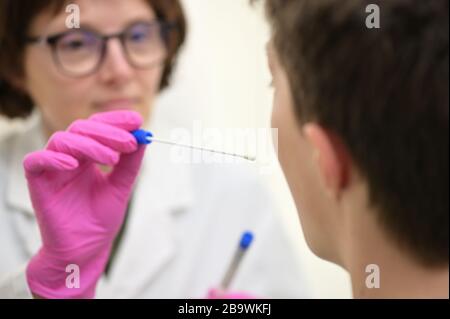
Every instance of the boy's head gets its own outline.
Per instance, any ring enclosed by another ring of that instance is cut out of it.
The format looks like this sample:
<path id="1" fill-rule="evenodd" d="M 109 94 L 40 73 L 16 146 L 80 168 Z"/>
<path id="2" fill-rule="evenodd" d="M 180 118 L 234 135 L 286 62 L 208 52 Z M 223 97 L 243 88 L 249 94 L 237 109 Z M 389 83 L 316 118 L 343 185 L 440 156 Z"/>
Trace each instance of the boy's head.
<path id="1" fill-rule="evenodd" d="M 342 234 L 351 218 L 371 220 L 394 245 L 422 265 L 439 267 L 448 264 L 449 236 L 449 151 L 449 77 L 448 0 L 425 1 L 421 0 L 267 0 L 267 11 L 273 27 L 273 37 L 268 46 L 269 59 L 274 78 L 275 96 L 272 122 L 279 130 L 279 157 L 297 206 L 307 242 L 315 253 L 326 259 L 342 263 L 342 240 L 347 234 Z M 377 4 L 380 9 L 380 28 L 368 29 L 366 19 L 371 13 L 365 11 L 368 4 Z"/>

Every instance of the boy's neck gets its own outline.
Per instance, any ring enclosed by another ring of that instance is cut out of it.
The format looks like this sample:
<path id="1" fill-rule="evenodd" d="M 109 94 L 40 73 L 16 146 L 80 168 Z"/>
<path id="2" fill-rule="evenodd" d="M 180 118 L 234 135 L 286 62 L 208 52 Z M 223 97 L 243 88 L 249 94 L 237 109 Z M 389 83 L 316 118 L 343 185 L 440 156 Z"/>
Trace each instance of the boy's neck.
<path id="1" fill-rule="evenodd" d="M 440 267 L 426 267 L 417 262 L 406 250 L 401 248 L 390 238 L 386 234 L 376 222 L 376 211 L 360 211 L 357 213 L 348 215 L 344 226 L 346 237 L 343 242 L 342 257 L 343 266 L 349 271 L 352 282 L 353 294 L 355 298 L 449 298 L 449 269 L 448 264 Z M 377 288 L 376 274 L 379 268 L 379 287 Z"/>
<path id="2" fill-rule="evenodd" d="M 449 298 L 449 270 L 448 266 L 438 269 L 428 269 L 406 260 L 401 261 L 400 258 L 390 260 L 367 256 L 366 262 L 359 262 L 349 267 L 352 283 L 352 287 L 354 298 Z M 366 266 L 371 264 L 370 260 L 376 260 L 380 275 L 379 288 L 374 288 L 374 281 L 371 280 L 374 273 L 374 268 L 368 268 L 366 273 Z"/>

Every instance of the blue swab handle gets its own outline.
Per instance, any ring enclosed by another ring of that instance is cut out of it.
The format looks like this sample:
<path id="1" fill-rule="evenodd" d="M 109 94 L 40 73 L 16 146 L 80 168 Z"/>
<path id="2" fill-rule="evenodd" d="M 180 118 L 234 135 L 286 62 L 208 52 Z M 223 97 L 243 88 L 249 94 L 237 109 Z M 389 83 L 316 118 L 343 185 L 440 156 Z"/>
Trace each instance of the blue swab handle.
<path id="1" fill-rule="evenodd" d="M 153 134 L 151 132 L 141 129 L 133 131 L 130 133 L 135 137 L 138 144 L 144 144 L 146 145 L 151 144 L 152 141 L 149 138 L 153 137 Z"/>
<path id="2" fill-rule="evenodd" d="M 245 250 L 249 247 L 252 242 L 253 238 L 253 234 L 250 232 L 245 232 L 242 236 L 240 243 L 240 248 L 244 250 Z"/>

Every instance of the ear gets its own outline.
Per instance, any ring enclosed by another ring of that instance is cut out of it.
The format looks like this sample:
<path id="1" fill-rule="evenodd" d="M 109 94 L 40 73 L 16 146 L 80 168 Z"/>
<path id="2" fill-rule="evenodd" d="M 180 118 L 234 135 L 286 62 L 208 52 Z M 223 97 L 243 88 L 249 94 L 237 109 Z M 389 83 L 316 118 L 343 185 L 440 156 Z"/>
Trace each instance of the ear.
<path id="1" fill-rule="evenodd" d="M 341 192 L 344 190 L 348 183 L 350 164 L 350 156 L 341 140 L 331 132 L 327 130 L 315 123 L 308 123 L 303 126 L 302 132 L 313 149 L 314 159 L 324 186 L 326 189 L 329 195 L 336 199 L 339 199 Z"/>

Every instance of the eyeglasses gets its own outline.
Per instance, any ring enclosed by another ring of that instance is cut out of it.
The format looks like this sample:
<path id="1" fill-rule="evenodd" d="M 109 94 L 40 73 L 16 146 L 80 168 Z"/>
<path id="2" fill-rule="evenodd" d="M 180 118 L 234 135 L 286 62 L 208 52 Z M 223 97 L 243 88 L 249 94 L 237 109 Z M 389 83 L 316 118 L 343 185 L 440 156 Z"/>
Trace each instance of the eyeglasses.
<path id="1" fill-rule="evenodd" d="M 135 22 L 120 33 L 108 35 L 101 35 L 93 31 L 86 29 L 77 29 L 49 36 L 35 37 L 29 37 L 26 42 L 31 43 L 43 44 L 51 46 L 52 54 L 55 63 L 62 73 L 74 77 L 82 77 L 90 75 L 94 73 L 99 69 L 103 62 L 107 52 L 107 42 L 111 39 L 118 38 L 122 44 L 127 60 L 133 67 L 142 69 L 151 67 L 162 64 L 165 60 L 167 55 L 167 41 L 169 33 L 173 28 L 173 25 L 159 21 L 154 21 L 150 22 Z"/>

